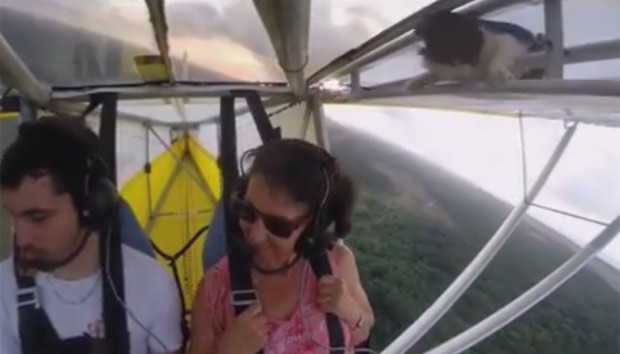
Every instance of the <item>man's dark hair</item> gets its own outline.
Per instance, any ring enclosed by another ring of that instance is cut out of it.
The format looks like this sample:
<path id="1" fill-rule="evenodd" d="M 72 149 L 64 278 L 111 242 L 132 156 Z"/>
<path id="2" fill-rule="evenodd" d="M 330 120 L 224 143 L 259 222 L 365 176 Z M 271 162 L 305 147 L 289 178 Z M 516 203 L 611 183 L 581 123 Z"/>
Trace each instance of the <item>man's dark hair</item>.
<path id="1" fill-rule="evenodd" d="M 328 221 L 334 223 L 334 232 L 336 237 L 343 238 L 350 232 L 352 212 L 355 200 L 355 189 L 351 178 L 343 171 L 336 158 L 323 149 L 306 141 L 299 139 L 277 139 L 248 152 L 246 156 L 252 159 L 252 164 L 248 174 L 259 174 L 263 176 L 270 187 L 275 189 L 282 188 L 297 202 L 306 204 L 312 213 L 317 210 L 325 194 L 325 171 L 329 179 L 330 192 L 324 208 Z"/>
<path id="2" fill-rule="evenodd" d="M 100 143 L 97 136 L 86 124 L 81 118 L 65 116 L 47 116 L 34 121 L 29 121 L 20 125 L 17 139 L 7 148 L 0 162 L 0 188 L 5 189 L 17 189 L 25 177 L 40 177 L 50 175 L 56 194 L 70 193 L 77 209 L 81 210 L 85 187 L 84 184 L 87 165 L 87 156 L 95 154 L 101 155 Z M 104 174 L 104 170 L 94 170 L 94 174 Z"/>

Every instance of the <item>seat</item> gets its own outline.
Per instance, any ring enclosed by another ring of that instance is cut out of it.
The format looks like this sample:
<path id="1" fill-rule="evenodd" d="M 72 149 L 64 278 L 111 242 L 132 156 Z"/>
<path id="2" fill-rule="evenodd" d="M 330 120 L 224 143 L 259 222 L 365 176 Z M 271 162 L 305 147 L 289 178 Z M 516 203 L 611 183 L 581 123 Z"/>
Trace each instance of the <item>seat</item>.
<path id="1" fill-rule="evenodd" d="M 227 254 L 227 249 L 226 231 L 224 209 L 224 208 L 220 199 L 215 205 L 215 207 L 209 227 L 206 233 L 206 237 L 203 248 L 202 257 L 203 269 L 205 272 Z"/>
<path id="2" fill-rule="evenodd" d="M 138 222 L 132 210 L 125 200 L 121 198 L 121 201 L 119 207 L 119 215 L 121 239 L 122 243 L 127 245 L 155 259 L 155 252 L 150 242 L 148 237 Z"/>

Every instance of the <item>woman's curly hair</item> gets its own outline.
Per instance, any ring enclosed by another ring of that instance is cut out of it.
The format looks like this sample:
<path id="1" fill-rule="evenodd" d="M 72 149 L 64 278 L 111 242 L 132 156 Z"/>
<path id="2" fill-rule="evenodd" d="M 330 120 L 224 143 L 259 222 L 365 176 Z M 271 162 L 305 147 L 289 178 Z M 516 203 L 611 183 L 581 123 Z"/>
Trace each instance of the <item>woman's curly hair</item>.
<path id="1" fill-rule="evenodd" d="M 321 226 L 324 230 L 333 224 L 334 228 L 333 233 L 336 238 L 344 238 L 351 230 L 351 223 L 352 213 L 356 197 L 356 193 L 353 181 L 343 170 L 335 157 L 320 147 L 300 139 L 282 139 L 274 140 L 247 152 L 242 159 L 242 164 L 246 157 L 253 159 L 248 175 L 259 174 L 263 176 L 270 187 L 276 189 L 283 189 L 296 201 L 307 205 L 312 212 L 317 212 L 325 196 L 328 187 L 329 193 L 322 209 L 324 218 L 321 222 Z M 327 247 L 331 242 L 323 239 L 327 242 Z"/>

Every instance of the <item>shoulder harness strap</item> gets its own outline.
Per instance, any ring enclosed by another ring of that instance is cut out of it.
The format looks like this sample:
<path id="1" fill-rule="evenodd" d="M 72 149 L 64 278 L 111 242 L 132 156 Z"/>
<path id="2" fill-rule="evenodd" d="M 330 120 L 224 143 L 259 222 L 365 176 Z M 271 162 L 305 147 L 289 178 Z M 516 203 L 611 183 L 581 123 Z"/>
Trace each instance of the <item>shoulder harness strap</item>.
<path id="1" fill-rule="evenodd" d="M 113 230 L 105 237 L 100 237 L 100 256 L 102 273 L 103 301 L 103 318 L 106 342 L 111 353 L 120 354 L 131 354 L 128 327 L 125 305 L 126 306 L 123 258 L 118 217 L 114 218 Z M 110 249 L 107 249 L 106 240 L 107 236 L 112 238 L 109 242 Z"/>
<path id="2" fill-rule="evenodd" d="M 18 287 L 17 294 L 17 303 L 18 327 L 21 347 L 23 354 L 38 354 L 42 352 L 51 352 L 60 339 L 49 319 L 41 306 L 34 275 L 21 273 L 16 260 L 14 263 L 14 272 Z"/>
<path id="3" fill-rule="evenodd" d="M 50 354 L 63 353 L 62 341 L 41 304 L 35 279 L 33 274 L 25 274 L 18 265 L 17 252 L 14 252 L 14 273 L 18 288 L 17 293 L 18 327 L 22 354 L 39 354 L 44 352 Z M 100 249 L 104 277 L 103 284 L 103 315 L 106 337 L 106 343 L 111 353 L 130 354 L 129 337 L 124 306 L 119 301 L 118 297 L 124 301 L 124 292 L 122 270 L 122 257 L 120 243 L 117 248 L 112 247 L 110 258 L 111 277 L 116 289 L 112 289 L 107 277 L 107 271 L 105 267 L 105 246 Z"/>
<path id="4" fill-rule="evenodd" d="M 344 350 L 345 344 L 343 330 L 341 323 L 338 317 L 331 313 L 326 313 L 326 321 L 329 338 L 329 346 L 334 349 L 329 352 L 333 354 L 344 354 Z M 310 264 L 317 279 L 323 276 L 332 274 L 332 270 L 328 258 L 326 251 L 316 252 L 309 257 Z"/>

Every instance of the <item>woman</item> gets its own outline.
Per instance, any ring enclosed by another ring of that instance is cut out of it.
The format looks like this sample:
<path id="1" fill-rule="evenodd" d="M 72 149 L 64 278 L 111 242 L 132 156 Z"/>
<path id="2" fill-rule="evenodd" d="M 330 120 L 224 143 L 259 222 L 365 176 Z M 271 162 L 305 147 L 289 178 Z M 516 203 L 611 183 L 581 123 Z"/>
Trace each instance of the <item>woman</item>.
<path id="1" fill-rule="evenodd" d="M 242 177 L 242 181 L 231 199 L 232 212 L 238 219 L 244 243 L 250 252 L 252 261 L 251 278 L 259 300 L 236 317 L 230 301 L 230 289 L 227 257 L 223 258 L 205 273 L 195 297 L 192 312 L 191 354 L 253 354 L 262 349 L 265 354 L 296 353 L 328 353 L 329 338 L 325 326 L 325 313 L 329 312 L 339 316 L 349 354 L 353 347 L 367 338 L 374 321 L 373 313 L 360 281 L 353 253 L 341 242 L 336 241 L 349 234 L 354 198 L 354 188 L 351 180 L 341 169 L 334 158 L 324 150 L 303 140 L 281 139 L 265 144 L 248 154 L 254 160 L 247 176 Z M 333 274 L 317 279 L 305 258 L 300 256 L 309 237 L 314 237 L 315 243 L 326 248 Z M 334 237 L 326 232 L 314 232 L 334 224 Z M 316 221 L 317 210 L 322 210 L 324 216 Z"/>

